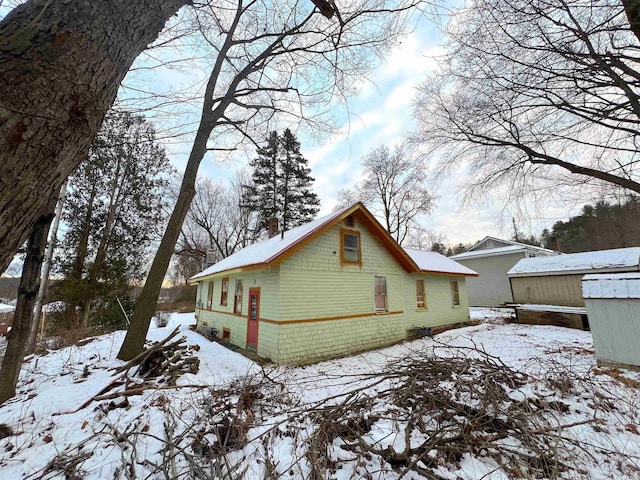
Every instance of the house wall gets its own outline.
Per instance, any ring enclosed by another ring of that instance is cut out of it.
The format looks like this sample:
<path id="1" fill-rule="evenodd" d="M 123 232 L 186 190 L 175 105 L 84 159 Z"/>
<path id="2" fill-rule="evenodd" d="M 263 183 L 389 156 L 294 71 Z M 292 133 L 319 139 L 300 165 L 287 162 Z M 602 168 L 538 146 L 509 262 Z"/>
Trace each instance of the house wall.
<path id="1" fill-rule="evenodd" d="M 218 330 L 221 337 L 225 328 L 230 329 L 230 342 L 242 348 L 246 348 L 248 313 L 248 302 L 249 288 L 260 288 L 260 304 L 259 317 L 267 319 L 279 318 L 280 314 L 279 300 L 280 294 L 278 266 L 271 269 L 240 272 L 233 274 L 219 274 L 210 279 L 198 282 L 196 313 L 198 317 L 197 327 L 201 329 L 207 327 L 212 327 Z M 278 340 L 277 325 L 266 322 L 259 322 L 259 328 L 257 354 L 261 357 L 277 361 L 278 355 Z M 243 279 L 242 313 L 238 314 L 233 314 L 235 283 L 238 278 Z M 222 281 L 224 277 L 229 277 L 229 286 L 227 302 L 226 306 L 220 304 Z M 211 309 L 206 308 L 209 282 L 214 282 L 213 299 L 213 304 Z"/>
<path id="2" fill-rule="evenodd" d="M 512 245 L 511 243 L 504 242 L 497 240 L 492 239 L 488 239 L 483 243 L 474 247 L 471 251 L 475 251 L 492 249 L 495 248 L 506 247 Z"/>
<path id="3" fill-rule="evenodd" d="M 357 222 L 352 229 L 360 231 L 362 258 L 362 265 L 340 265 L 340 232 L 344 225 L 337 225 L 314 240 L 281 264 L 280 277 L 281 292 L 288 292 L 281 297 L 281 315 L 279 325 L 279 340 L 280 348 L 278 361 L 282 363 L 307 362 L 390 344 L 407 337 L 407 329 L 416 326 L 431 326 L 451 324 L 468 320 L 468 304 L 464 277 L 458 277 L 461 305 L 453 308 L 449 276 L 408 274 L 368 230 Z M 376 314 L 374 306 L 374 276 L 385 276 L 387 284 L 387 298 L 388 314 Z M 415 282 L 417 278 L 424 278 L 427 310 L 418 310 L 416 305 Z"/>
<path id="4" fill-rule="evenodd" d="M 464 259 L 456 259 L 457 262 L 477 272 L 479 277 L 470 277 L 466 279 L 469 300 L 469 304 L 473 306 L 479 306 L 492 307 L 514 302 L 507 273 L 520 259 L 525 258 L 525 252 L 518 252 L 513 254 Z"/>
<path id="5" fill-rule="evenodd" d="M 583 307 L 585 304 L 582 297 L 581 280 L 583 276 L 581 273 L 577 275 L 554 275 L 530 277 L 519 277 L 510 279 L 513 293 L 513 298 L 515 303 L 525 304 L 529 303 L 538 304 Z"/>

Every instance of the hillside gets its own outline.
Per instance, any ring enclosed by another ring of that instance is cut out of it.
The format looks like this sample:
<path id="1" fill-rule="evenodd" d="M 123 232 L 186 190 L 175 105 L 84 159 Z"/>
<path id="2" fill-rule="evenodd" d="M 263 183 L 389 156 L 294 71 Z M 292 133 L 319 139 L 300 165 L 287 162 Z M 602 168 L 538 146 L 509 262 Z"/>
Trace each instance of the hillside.
<path id="1" fill-rule="evenodd" d="M 149 340 L 161 340 L 178 325 L 188 345 L 200 345 L 183 356 L 200 360 L 197 373 L 184 373 L 174 386 L 151 379 L 141 394 L 131 394 L 141 377 L 130 370 L 127 383 L 113 382 L 122 377 L 110 370 L 123 364 L 114 357 L 125 333 L 119 332 L 98 337 L 83 346 L 66 348 L 31 360 L 21 374 L 18 397 L 0 408 L 0 420 L 14 432 L 0 441 L 0 478 L 239 478 L 336 479 L 365 478 L 495 479 L 518 478 L 640 478 L 640 374 L 596 367 L 590 333 L 556 327 L 503 324 L 497 311 L 477 310 L 482 324 L 371 352 L 303 367 L 262 367 L 186 328 L 194 321 L 193 314 L 175 314 L 166 328 L 151 328 Z"/>

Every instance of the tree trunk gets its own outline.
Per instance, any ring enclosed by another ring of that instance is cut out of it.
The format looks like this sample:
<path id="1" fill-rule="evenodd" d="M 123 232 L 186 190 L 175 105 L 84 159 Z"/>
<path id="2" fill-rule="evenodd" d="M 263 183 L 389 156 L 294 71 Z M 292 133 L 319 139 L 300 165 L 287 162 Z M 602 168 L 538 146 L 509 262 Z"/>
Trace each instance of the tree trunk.
<path id="1" fill-rule="evenodd" d="M 63 181 L 87 155 L 88 149 L 107 111 L 115 99 L 119 85 L 135 59 L 158 35 L 166 21 L 189 0 L 31 0 L 15 9 L 0 22 L 0 271 L 4 271 L 21 244 L 26 240 L 51 198 L 57 196 Z"/>
<path id="2" fill-rule="evenodd" d="M 41 281 L 34 309 L 33 318 L 29 334 L 28 343 L 26 349 L 26 354 L 34 353 L 36 347 L 37 335 L 41 317 L 43 304 L 48 282 L 54 249 L 57 242 L 57 233 L 62 213 L 63 206 L 67 188 L 67 182 L 65 181 L 59 193 L 54 214 L 55 216 L 51 230 L 51 237 L 47 246 L 44 260 L 44 264 L 41 275 Z"/>
<path id="3" fill-rule="evenodd" d="M 184 174 L 179 195 L 165 232 L 138 300 L 126 335 L 117 358 L 127 361 L 133 358 L 143 350 L 146 337 L 151 319 L 155 311 L 162 284 L 183 225 L 195 193 L 195 183 L 199 166 L 207 151 L 206 147 L 208 138 L 211 132 L 211 127 L 201 122 Z M 208 111 L 206 100 L 204 111 Z"/>
<path id="4" fill-rule="evenodd" d="M 24 262 L 13 323 L 8 336 L 8 346 L 0 370 L 0 405 L 15 395 L 17 381 L 23 361 L 29 338 L 31 324 L 33 320 L 33 309 L 39 289 L 41 269 L 50 225 L 53 218 L 53 212 L 55 205 L 55 201 L 48 206 L 47 214 L 40 217 L 36 223 L 28 241 L 26 258 Z"/>

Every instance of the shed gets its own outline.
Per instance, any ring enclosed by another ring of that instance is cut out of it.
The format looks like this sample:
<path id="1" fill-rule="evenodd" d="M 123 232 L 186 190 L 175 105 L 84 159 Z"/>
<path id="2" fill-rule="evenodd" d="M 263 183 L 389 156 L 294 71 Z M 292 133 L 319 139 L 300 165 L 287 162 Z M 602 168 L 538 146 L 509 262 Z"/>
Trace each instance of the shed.
<path id="1" fill-rule="evenodd" d="M 582 294 L 581 281 L 584 274 L 607 273 L 617 273 L 636 272 L 640 271 L 640 246 L 619 249 L 585 252 L 555 256 L 530 258 L 520 260 L 508 273 L 515 303 L 560 305 L 580 307 L 585 306 Z"/>
<path id="2" fill-rule="evenodd" d="M 585 252 L 547 257 L 541 257 L 522 259 L 508 272 L 514 303 L 527 306 L 526 312 L 522 315 L 517 311 L 518 321 L 526 323 L 547 323 L 583 328 L 588 328 L 586 309 L 582 312 L 569 311 L 576 307 L 584 309 L 585 303 L 582 294 L 582 278 L 585 274 L 640 272 L 640 246 L 617 249 Z M 557 307 L 573 307 L 564 310 Z M 556 307 L 555 312 L 547 307 Z"/>
<path id="3" fill-rule="evenodd" d="M 543 256 L 557 255 L 556 251 L 508 240 L 487 236 L 464 252 L 451 256 L 450 258 L 478 273 L 478 277 L 467 279 L 468 298 L 470 306 L 478 306 L 495 307 L 514 302 L 508 280 L 507 273 L 518 261 L 524 258 L 531 258 Z"/>
<path id="4" fill-rule="evenodd" d="M 640 367 L 640 308 L 640 273 L 622 273 L 620 274 L 595 274 L 585 275 L 582 282 L 582 288 L 593 336 L 596 355 L 599 364 L 611 366 L 626 366 Z"/>

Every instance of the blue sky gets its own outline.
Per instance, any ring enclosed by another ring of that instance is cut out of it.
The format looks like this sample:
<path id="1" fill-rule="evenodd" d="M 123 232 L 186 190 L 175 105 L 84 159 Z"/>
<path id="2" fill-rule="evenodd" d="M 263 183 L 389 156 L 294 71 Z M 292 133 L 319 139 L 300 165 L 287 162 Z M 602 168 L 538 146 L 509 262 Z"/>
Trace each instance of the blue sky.
<path id="1" fill-rule="evenodd" d="M 335 113 L 342 123 L 343 133 L 318 144 L 310 137 L 300 134 L 303 155 L 309 160 L 315 182 L 315 189 L 321 199 L 321 215 L 332 211 L 336 203 L 337 192 L 354 184 L 361 176 L 360 160 L 372 149 L 382 145 L 390 146 L 403 141 L 404 136 L 413 129 L 412 103 L 417 85 L 437 66 L 436 58 L 443 53 L 441 45 L 443 40 L 437 28 L 424 20 L 418 29 L 404 39 L 377 68 L 371 79 L 363 84 L 358 95 L 350 99 L 348 106 L 342 106 Z M 509 237 L 512 233 L 510 214 L 503 212 L 505 206 L 498 195 L 486 204 L 463 208 L 461 191 L 464 185 L 464 169 L 432 186 L 437 200 L 433 212 L 422 219 L 425 227 L 446 237 L 448 243 L 472 243 L 487 235 Z M 248 156 L 237 155 L 234 162 L 216 162 L 210 155 L 201 163 L 200 174 L 218 179 L 228 177 L 235 169 L 245 167 L 253 151 Z M 567 218 L 568 212 L 564 207 L 549 207 L 542 213 L 518 225 L 522 232 L 539 234 L 543 227 L 551 227 L 555 220 Z M 183 164 L 178 155 L 174 155 L 179 165 Z"/>

